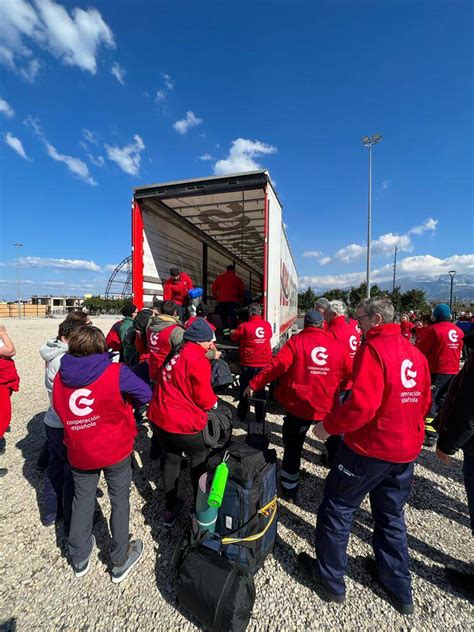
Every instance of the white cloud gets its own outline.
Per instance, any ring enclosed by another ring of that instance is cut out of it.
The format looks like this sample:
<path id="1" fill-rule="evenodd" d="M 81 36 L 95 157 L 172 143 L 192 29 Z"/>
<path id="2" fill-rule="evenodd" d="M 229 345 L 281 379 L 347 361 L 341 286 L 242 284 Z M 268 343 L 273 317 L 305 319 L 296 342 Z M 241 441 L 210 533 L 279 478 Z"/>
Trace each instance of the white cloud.
<path id="1" fill-rule="evenodd" d="M 30 256 L 28 257 L 21 257 L 19 260 L 20 265 L 24 267 L 53 268 L 76 270 L 101 271 L 101 268 L 93 261 L 75 259 L 53 258 L 46 258 Z"/>
<path id="2" fill-rule="evenodd" d="M 102 155 L 94 156 L 89 152 L 87 152 L 87 155 L 91 163 L 95 166 L 100 168 L 104 166 L 105 166 L 105 161 Z"/>
<path id="3" fill-rule="evenodd" d="M 158 90 L 157 91 L 155 97 L 155 102 L 158 103 L 162 103 L 166 98 L 166 91 L 162 89 Z"/>
<path id="4" fill-rule="evenodd" d="M 28 156 L 27 156 L 22 144 L 21 140 L 9 133 L 4 134 L 4 140 L 6 144 L 12 148 L 18 155 L 27 160 L 29 160 Z"/>
<path id="5" fill-rule="evenodd" d="M 24 0 L 3 0 L 0 4 L 0 62 L 29 81 L 33 81 L 39 71 L 40 63 L 33 55 L 33 51 L 28 47 L 32 42 L 49 52 L 67 66 L 75 66 L 96 75 L 98 50 L 103 46 L 115 48 L 114 36 L 110 28 L 96 9 L 90 8 L 86 10 L 75 7 L 69 14 L 66 8 L 53 0 L 35 0 L 35 6 Z"/>
<path id="6" fill-rule="evenodd" d="M 474 254 L 454 255 L 443 259 L 428 254 L 405 257 L 397 262 L 397 278 L 412 277 L 436 277 L 446 274 L 450 270 L 455 270 L 461 274 L 474 274 Z M 343 274 L 315 276 L 304 276 L 299 279 L 299 287 L 303 289 L 309 286 L 314 286 L 327 288 L 346 287 L 359 284 L 366 279 L 366 271 Z M 391 263 L 372 271 L 372 282 L 379 282 L 392 280 L 393 271 Z"/>
<path id="7" fill-rule="evenodd" d="M 112 272 L 116 269 L 119 264 L 108 264 L 104 266 L 104 270 L 107 271 Z"/>
<path id="8" fill-rule="evenodd" d="M 214 171 L 215 175 L 224 175 L 234 173 L 257 170 L 262 167 L 255 159 L 263 155 L 269 155 L 277 153 L 277 148 L 271 145 L 259 141 L 255 141 L 239 138 L 233 141 L 228 157 L 225 159 L 217 161 L 214 167 Z"/>
<path id="9" fill-rule="evenodd" d="M 97 145 L 99 144 L 99 138 L 97 133 L 86 128 L 82 129 L 82 135 L 85 141 L 92 144 Z"/>
<path id="10" fill-rule="evenodd" d="M 391 181 L 387 179 L 386 179 L 382 181 L 381 188 L 382 190 L 386 190 L 390 188 L 391 184 Z"/>
<path id="11" fill-rule="evenodd" d="M 49 157 L 58 162 L 64 163 L 71 172 L 80 179 L 93 186 L 97 186 L 97 183 L 90 174 L 87 164 L 80 159 L 72 156 L 60 153 L 46 138 L 37 120 L 29 116 L 24 122 L 24 124 L 32 128 L 45 147 L 47 153 Z"/>
<path id="12" fill-rule="evenodd" d="M 11 107 L 7 101 L 2 98 L 0 98 L 0 113 L 4 114 L 7 118 L 11 118 L 15 115 L 13 108 Z"/>
<path id="13" fill-rule="evenodd" d="M 184 136 L 187 133 L 189 129 L 195 127 L 199 125 L 203 122 L 201 118 L 196 117 L 192 111 L 187 111 L 185 118 L 179 120 L 175 122 L 173 126 L 177 132 Z"/>
<path id="14" fill-rule="evenodd" d="M 211 161 L 214 159 L 212 155 L 208 153 L 205 153 L 201 155 L 200 154 L 199 159 L 202 161 Z"/>
<path id="15" fill-rule="evenodd" d="M 304 252 L 303 253 L 303 257 L 310 258 L 316 258 L 318 259 L 323 256 L 323 252 L 321 251 L 306 251 Z"/>
<path id="16" fill-rule="evenodd" d="M 435 232 L 437 227 L 438 221 L 432 218 L 428 218 L 423 224 L 414 227 L 409 230 L 407 234 L 420 235 L 428 231 Z"/>
<path id="17" fill-rule="evenodd" d="M 145 145 L 141 137 L 137 134 L 133 136 L 134 142 L 121 148 L 116 146 L 110 146 L 106 144 L 105 148 L 109 159 L 117 163 L 123 171 L 131 175 L 138 175 L 141 161 L 141 151 L 145 150 Z"/>
<path id="18" fill-rule="evenodd" d="M 330 263 L 332 261 L 330 257 L 326 256 L 324 257 L 322 257 L 319 262 L 321 266 L 322 265 L 326 265 Z"/>
<path id="19" fill-rule="evenodd" d="M 174 81 L 169 74 L 165 73 L 162 73 L 162 75 L 165 85 L 168 90 L 170 90 L 174 89 L 175 84 Z"/>
<path id="20" fill-rule="evenodd" d="M 125 85 L 124 76 L 125 78 L 126 70 L 122 67 L 116 62 L 114 62 L 111 69 L 111 74 L 118 80 L 120 84 Z"/>

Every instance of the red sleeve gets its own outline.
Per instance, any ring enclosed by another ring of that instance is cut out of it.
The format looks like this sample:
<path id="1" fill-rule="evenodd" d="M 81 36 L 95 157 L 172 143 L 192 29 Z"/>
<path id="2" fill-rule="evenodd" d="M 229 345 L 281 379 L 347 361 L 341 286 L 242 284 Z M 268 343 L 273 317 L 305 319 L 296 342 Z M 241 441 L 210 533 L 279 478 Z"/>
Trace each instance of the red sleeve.
<path id="1" fill-rule="evenodd" d="M 215 299 L 217 299 L 217 294 L 219 287 L 219 278 L 216 278 L 216 279 L 212 285 L 211 291 L 214 298 Z"/>
<path id="2" fill-rule="evenodd" d="M 384 387 L 384 378 L 383 369 L 375 352 L 368 345 L 364 345 L 359 351 L 354 359 L 353 374 L 353 383 L 351 396 L 348 401 L 327 415 L 323 421 L 325 430 L 332 435 L 345 433 L 354 431 L 371 421 L 381 404 Z"/>
<path id="3" fill-rule="evenodd" d="M 244 325 L 240 324 L 236 329 L 232 331 L 230 337 L 233 342 L 238 342 L 242 337 L 244 333 Z"/>
<path id="4" fill-rule="evenodd" d="M 431 385 L 431 377 L 428 362 L 426 358 L 423 358 L 425 367 L 425 377 L 423 393 L 424 402 L 423 411 L 425 417 L 427 416 L 431 407 L 432 396 Z"/>
<path id="5" fill-rule="evenodd" d="M 211 386 L 211 365 L 209 361 L 203 357 L 202 361 L 194 363 L 192 372 L 191 372 L 189 377 L 194 403 L 202 409 L 206 411 L 211 409 L 217 401 L 217 398 Z"/>
<path id="6" fill-rule="evenodd" d="M 195 286 L 193 286 L 193 282 L 189 275 L 185 274 L 187 273 L 182 273 L 182 275 L 187 283 L 190 285 L 189 289 L 191 289 Z"/>
<path id="7" fill-rule="evenodd" d="M 430 327 L 428 327 L 419 340 L 417 347 L 426 357 L 429 357 L 430 351 L 432 347 L 434 341 L 433 336 L 433 330 L 430 325 Z"/>
<path id="8" fill-rule="evenodd" d="M 343 348 L 342 371 L 341 390 L 346 390 L 350 383 L 352 379 L 353 363 L 346 348 L 344 346 Z"/>
<path id="9" fill-rule="evenodd" d="M 163 287 L 163 300 L 171 300 L 172 298 L 172 293 L 170 285 L 171 284 L 167 281 L 166 281 Z"/>
<path id="10" fill-rule="evenodd" d="M 249 385 L 253 391 L 259 391 L 267 384 L 273 381 L 285 373 L 293 363 L 295 352 L 294 345 L 290 339 L 264 369 L 255 377 L 250 381 Z"/>

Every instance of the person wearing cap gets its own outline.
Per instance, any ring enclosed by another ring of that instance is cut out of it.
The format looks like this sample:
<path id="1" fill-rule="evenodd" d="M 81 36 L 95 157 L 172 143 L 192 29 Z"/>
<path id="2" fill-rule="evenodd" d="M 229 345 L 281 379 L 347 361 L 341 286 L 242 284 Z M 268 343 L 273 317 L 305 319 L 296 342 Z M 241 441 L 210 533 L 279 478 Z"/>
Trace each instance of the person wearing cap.
<path id="1" fill-rule="evenodd" d="M 183 452 L 191 458 L 191 479 L 195 497 L 197 492 L 199 478 L 205 472 L 208 453 L 203 437 L 203 430 L 208 420 L 208 411 L 217 406 L 217 398 L 211 387 L 211 364 L 206 354 L 214 345 L 215 336 L 209 324 L 203 318 L 197 318 L 184 333 L 183 342 L 171 351 L 159 372 L 158 379 L 148 413 L 148 417 L 155 426 L 165 455 L 164 473 L 165 511 L 164 523 L 167 528 L 173 526 L 185 503 L 178 497 L 178 482 Z"/>
<path id="2" fill-rule="evenodd" d="M 305 316 L 303 330 L 291 338 L 263 370 L 251 380 L 243 395 L 250 396 L 263 389 L 265 385 L 279 378 L 274 395 L 286 411 L 282 433 L 283 437 L 284 451 L 281 473 L 281 484 L 284 497 L 291 502 L 296 502 L 300 476 L 300 468 L 302 449 L 307 432 L 311 425 L 321 420 L 337 405 L 340 391 L 351 375 L 351 365 L 348 352 L 344 347 L 333 335 L 322 329 L 323 319 L 321 313 L 311 309 Z"/>
<path id="3" fill-rule="evenodd" d="M 239 325 L 235 330 L 231 331 L 231 341 L 239 343 L 239 355 L 241 368 L 240 377 L 240 398 L 237 410 L 239 419 L 243 424 L 247 419 L 249 407 L 248 398 L 243 394 L 251 379 L 257 375 L 272 359 L 271 339 L 273 334 L 271 324 L 262 318 L 262 306 L 257 303 L 251 303 L 248 308 L 249 314 L 249 320 Z M 256 392 L 255 400 L 261 400 L 255 403 L 255 412 L 257 424 L 265 422 L 266 390 Z"/>
<path id="4" fill-rule="evenodd" d="M 361 339 L 361 333 L 356 321 L 348 316 L 347 311 L 347 307 L 343 301 L 337 300 L 332 300 L 324 311 L 324 317 L 327 324 L 327 330 L 347 349 L 350 359 L 352 371 L 353 360 L 360 345 Z M 325 465 L 329 467 L 331 466 L 338 448 L 343 438 L 337 435 L 332 435 L 326 442 L 327 454 L 321 454 L 321 462 Z M 345 401 L 350 395 L 352 383 L 350 380 L 345 384 L 341 394 L 341 401 Z"/>
<path id="5" fill-rule="evenodd" d="M 184 319 L 184 305 L 188 295 L 189 290 L 193 289 L 193 283 L 190 277 L 186 273 L 182 272 L 176 267 L 172 267 L 170 270 L 170 276 L 165 283 L 163 287 L 163 301 L 173 301 L 178 307 L 179 318 Z"/>
<path id="6" fill-rule="evenodd" d="M 429 446 L 434 446 L 438 435 L 433 425 L 433 420 L 443 405 L 451 380 L 460 371 L 460 361 L 463 345 L 464 332 L 451 321 L 451 312 L 449 306 L 444 303 L 439 303 L 433 311 L 434 324 L 428 326 L 416 347 L 425 355 L 428 361 L 431 377 L 432 403 L 425 421 L 425 443 Z"/>
<path id="7" fill-rule="evenodd" d="M 245 286 L 242 280 L 235 274 L 235 265 L 231 264 L 227 266 L 226 271 L 217 277 L 212 285 L 212 294 L 218 305 L 218 309 L 221 320 L 223 333 L 225 337 L 230 335 L 230 330 L 237 328 L 237 310 L 240 304 L 244 303 L 245 293 Z"/>
<path id="8" fill-rule="evenodd" d="M 400 334 L 400 325 L 394 323 L 395 309 L 388 298 L 371 298 L 364 301 L 357 307 L 356 318 L 366 338 L 354 358 L 352 394 L 349 399 L 324 417 L 322 423 L 315 426 L 314 433 L 319 440 L 326 440 L 331 434 L 342 434 L 343 439 L 325 483 L 322 501 L 318 509 L 315 539 L 317 560 L 304 552 L 298 555 L 298 566 L 310 585 L 320 593 L 324 593 L 326 600 L 341 603 L 345 600 L 345 576 L 348 558 L 347 547 L 354 513 L 369 493 L 374 527 L 372 542 L 375 558 L 366 560 L 366 569 L 390 596 L 397 610 L 403 614 L 410 614 L 414 611 L 404 509 L 412 487 L 414 463 L 422 448 L 424 434 L 423 420 L 430 403 L 430 385 L 428 364 L 425 357 Z"/>

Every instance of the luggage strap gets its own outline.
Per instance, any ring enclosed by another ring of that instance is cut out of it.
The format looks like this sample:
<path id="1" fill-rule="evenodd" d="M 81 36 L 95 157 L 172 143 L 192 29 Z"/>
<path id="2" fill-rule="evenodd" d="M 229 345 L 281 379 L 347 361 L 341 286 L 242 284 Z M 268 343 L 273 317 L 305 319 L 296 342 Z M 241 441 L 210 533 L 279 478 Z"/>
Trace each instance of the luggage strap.
<path id="1" fill-rule="evenodd" d="M 239 567 L 235 565 L 226 579 L 223 590 L 219 599 L 215 614 L 214 621 L 214 625 L 216 630 L 221 630 L 222 619 L 227 601 L 234 584 L 235 580 L 238 575 L 240 571 Z"/>
<path id="2" fill-rule="evenodd" d="M 277 511 L 277 497 L 275 496 L 273 500 L 258 511 L 257 513 L 265 516 L 266 517 L 270 517 L 270 519 L 262 531 L 254 535 L 248 536 L 244 538 L 234 538 L 224 537 L 221 541 L 223 545 L 236 544 L 248 542 L 253 542 L 263 537 L 270 527 L 274 521 L 276 517 Z"/>

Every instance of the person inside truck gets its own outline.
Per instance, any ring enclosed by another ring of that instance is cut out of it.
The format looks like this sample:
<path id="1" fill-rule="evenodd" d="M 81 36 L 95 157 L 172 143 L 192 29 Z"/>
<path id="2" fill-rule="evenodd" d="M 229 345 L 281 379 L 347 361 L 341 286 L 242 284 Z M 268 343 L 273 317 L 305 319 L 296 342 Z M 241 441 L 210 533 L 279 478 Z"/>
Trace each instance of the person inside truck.
<path id="1" fill-rule="evenodd" d="M 237 312 L 239 305 L 244 302 L 245 294 L 245 286 L 242 280 L 235 274 L 235 265 L 231 264 L 226 267 L 226 272 L 218 276 L 212 285 L 212 293 L 215 300 L 217 301 L 219 314 L 221 319 L 223 336 L 230 337 L 230 330 L 237 328 Z"/>
<path id="2" fill-rule="evenodd" d="M 182 272 L 176 267 L 172 267 L 170 270 L 170 276 L 164 285 L 163 292 L 163 301 L 172 301 L 178 306 L 178 313 L 181 320 L 184 320 L 184 308 L 188 293 L 193 287 L 193 283 L 190 277 L 186 273 Z"/>

